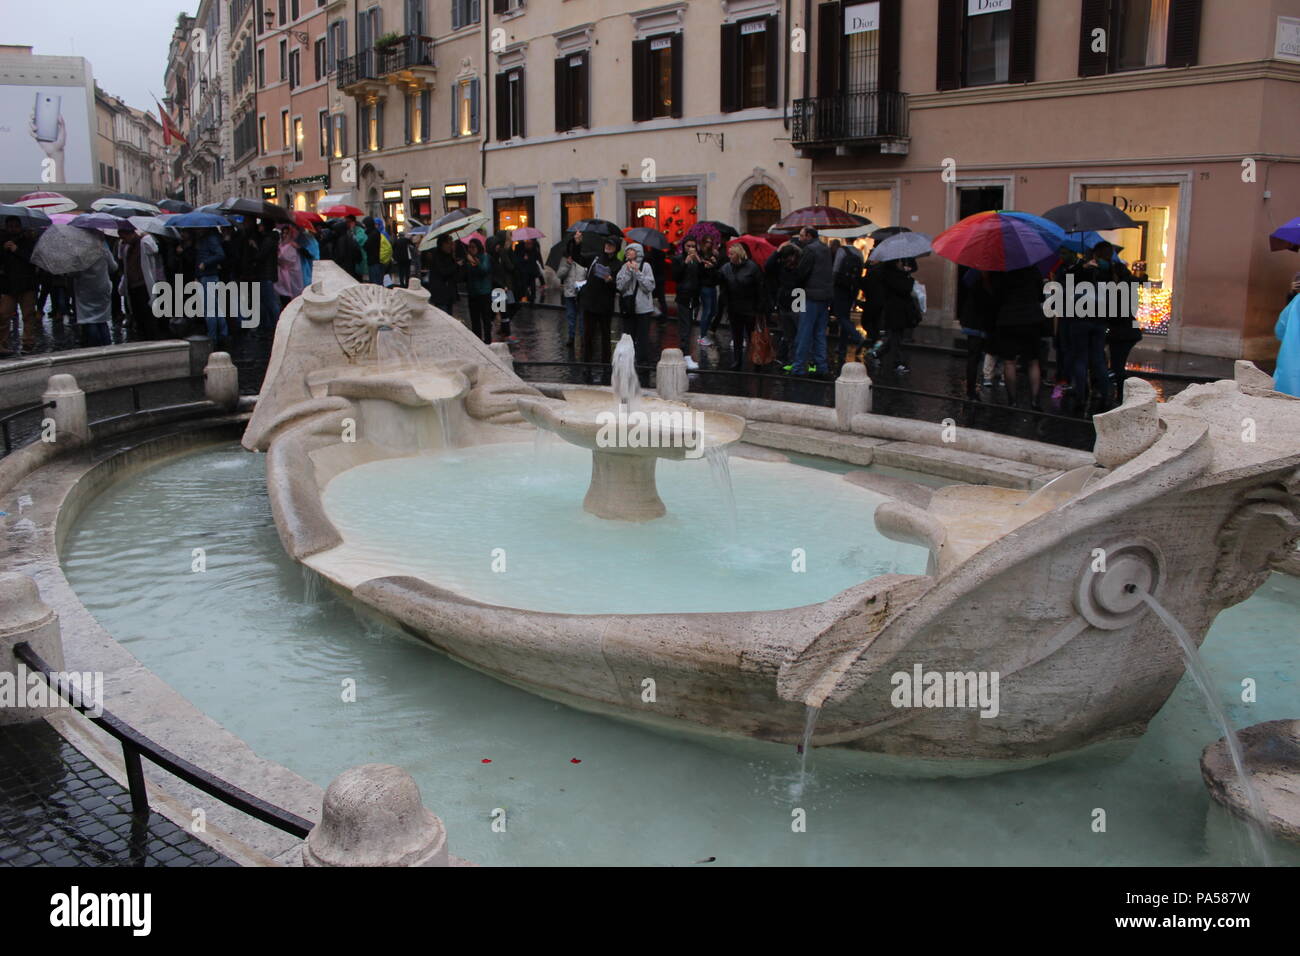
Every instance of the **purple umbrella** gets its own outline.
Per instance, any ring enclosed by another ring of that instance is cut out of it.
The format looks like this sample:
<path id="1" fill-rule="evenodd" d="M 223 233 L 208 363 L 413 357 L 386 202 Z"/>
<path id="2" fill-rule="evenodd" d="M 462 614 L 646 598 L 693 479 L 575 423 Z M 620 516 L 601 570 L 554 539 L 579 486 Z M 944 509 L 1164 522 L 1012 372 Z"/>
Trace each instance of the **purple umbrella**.
<path id="1" fill-rule="evenodd" d="M 1285 249 L 1292 251 L 1300 251 L 1300 217 L 1295 217 L 1269 235 L 1271 252 Z"/>

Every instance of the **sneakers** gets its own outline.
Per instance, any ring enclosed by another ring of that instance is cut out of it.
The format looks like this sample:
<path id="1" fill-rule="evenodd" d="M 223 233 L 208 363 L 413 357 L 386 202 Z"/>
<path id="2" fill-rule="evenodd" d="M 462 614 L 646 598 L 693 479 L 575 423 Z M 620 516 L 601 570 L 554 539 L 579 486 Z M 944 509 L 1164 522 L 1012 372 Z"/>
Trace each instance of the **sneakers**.
<path id="1" fill-rule="evenodd" d="M 699 346 L 704 347 L 713 347 L 714 343 L 711 338 L 707 337 L 701 337 L 698 341 Z"/>
<path id="2" fill-rule="evenodd" d="M 699 369 L 698 364 L 689 354 L 684 357 L 684 362 L 689 371 L 694 371 Z"/>
<path id="3" fill-rule="evenodd" d="M 905 373 L 910 372 L 910 368 L 906 365 L 901 363 L 895 366 L 894 370 L 896 374 L 901 374 Z"/>

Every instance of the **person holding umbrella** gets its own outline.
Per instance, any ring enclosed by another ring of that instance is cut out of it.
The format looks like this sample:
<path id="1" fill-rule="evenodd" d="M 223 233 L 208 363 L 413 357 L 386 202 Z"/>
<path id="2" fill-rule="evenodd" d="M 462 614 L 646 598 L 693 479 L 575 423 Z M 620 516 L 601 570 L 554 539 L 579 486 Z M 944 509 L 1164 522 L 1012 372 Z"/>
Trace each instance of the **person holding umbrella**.
<path id="1" fill-rule="evenodd" d="M 1072 371 L 1071 378 L 1076 411 L 1086 413 L 1091 404 L 1098 412 L 1110 405 L 1110 379 L 1105 350 L 1108 325 L 1112 319 L 1132 327 L 1132 315 L 1123 314 L 1115 317 L 1090 318 L 1075 316 L 1064 320 Z M 1114 246 L 1103 240 L 1092 246 L 1090 257 L 1078 264 L 1076 285 L 1090 284 L 1095 289 L 1100 289 L 1099 282 L 1129 282 L 1132 278 L 1127 267 L 1113 258 Z M 1095 383 L 1090 402 L 1087 397 L 1090 380 Z"/>
<path id="2" fill-rule="evenodd" d="M 1008 405 L 1017 405 L 1017 388 L 1018 361 L 1024 361 L 1029 375 L 1030 408 L 1041 411 L 1039 396 L 1041 385 L 1040 340 L 1045 329 L 1043 275 L 1035 266 L 1025 267 L 997 274 L 993 284 L 993 294 L 996 304 L 993 335 L 989 350 L 1003 360 L 1003 379 L 1006 385 Z"/>
<path id="3" fill-rule="evenodd" d="M 780 360 L 784 366 L 792 366 L 794 353 L 797 326 L 793 306 L 794 293 L 798 283 L 798 268 L 801 252 L 792 242 L 786 242 L 779 247 L 775 254 L 769 257 L 764 268 L 769 296 L 777 311 L 781 334 Z"/>
<path id="4" fill-rule="evenodd" d="M 828 366 L 826 334 L 833 289 L 833 265 L 830 249 L 820 240 L 817 228 L 805 226 L 800 230 L 798 244 L 801 249 L 799 272 L 799 286 L 804 292 L 804 310 L 799 314 L 794 362 L 786 370 L 797 376 L 813 373 L 823 374 Z"/>
<path id="5" fill-rule="evenodd" d="M 749 255 L 747 247 L 741 242 L 732 242 L 728 249 L 729 262 L 719 270 L 719 307 L 727 313 L 731 327 L 733 359 L 731 367 L 732 371 L 741 371 L 750 335 L 754 329 L 756 317 L 760 312 L 763 293 L 763 273 Z"/>
<path id="6" fill-rule="evenodd" d="M 153 236 L 142 233 L 128 220 L 119 229 L 118 257 L 121 262 L 121 275 L 118 292 L 126 298 L 130 317 L 132 338 L 144 341 L 157 340 L 165 337 L 159 332 L 157 317 L 153 314 L 151 289 L 163 278 L 162 266 L 156 241 Z"/>
<path id="7" fill-rule="evenodd" d="M 601 252 L 591 256 L 580 253 L 574 258 L 587 270 L 587 279 L 579 294 L 579 305 L 582 313 L 583 335 L 583 353 L 586 361 L 608 365 L 612 359 L 610 335 L 611 321 L 616 301 L 615 272 L 620 267 L 616 256 L 619 240 L 611 235 L 605 235 Z M 582 249 L 583 233 L 578 231 L 574 237 L 578 248 Z"/>
<path id="8" fill-rule="evenodd" d="M 833 294 L 831 314 L 838 322 L 839 328 L 837 353 L 838 364 L 842 367 L 846 360 L 850 344 L 857 350 L 867 343 L 853 320 L 852 312 L 857 293 L 861 286 L 863 262 L 855 247 L 836 239 L 831 242 L 833 269 Z"/>
<path id="9" fill-rule="evenodd" d="M 716 228 L 707 224 L 696 224 L 699 231 L 697 238 L 700 258 L 703 266 L 700 278 L 699 299 L 699 346 L 707 348 L 714 344 L 709 335 L 714 318 L 717 312 L 718 288 L 718 271 L 721 261 L 717 247 L 721 240 Z"/>
<path id="10" fill-rule="evenodd" d="M 219 298 L 208 296 L 208 287 L 220 281 L 226 253 L 217 228 L 201 229 L 195 243 L 195 266 L 199 283 L 205 287 L 205 322 L 208 336 L 215 348 L 220 341 L 229 337 L 227 321 Z M 207 310 L 208 303 L 212 304 L 212 312 Z"/>
<path id="11" fill-rule="evenodd" d="M 631 315 L 625 315 L 631 322 L 631 333 L 636 349 L 637 359 L 646 360 L 647 354 L 650 320 L 655 311 L 654 297 L 655 281 L 652 268 L 644 258 L 644 247 L 637 243 L 630 243 L 625 251 L 624 264 L 617 274 L 616 287 L 618 292 L 630 306 Z"/>
<path id="12" fill-rule="evenodd" d="M 455 241 L 449 232 L 438 236 L 435 248 L 422 254 L 426 258 L 427 264 L 426 270 L 427 274 L 426 286 L 430 294 L 430 300 L 436 307 L 450 315 L 454 315 L 454 306 L 459 296 L 458 289 L 458 278 L 465 261 L 457 258 Z"/>
<path id="13" fill-rule="evenodd" d="M 289 305 L 292 300 L 302 293 L 304 286 L 299 248 L 297 243 L 298 233 L 297 227 L 290 225 L 280 226 L 280 240 L 277 253 L 277 277 L 275 288 L 280 300 L 281 311 Z"/>
<path id="14" fill-rule="evenodd" d="M 485 250 L 483 244 L 475 237 L 469 241 L 466 252 L 465 261 L 466 280 L 471 329 L 486 345 L 492 342 L 492 313 L 491 306 L 492 284 L 492 264 L 491 257 Z"/>
<path id="15" fill-rule="evenodd" d="M 18 216 L 8 216 L 5 220 L 4 232 L 0 240 L 0 324 L 0 353 L 9 351 L 10 326 L 21 310 L 22 331 L 21 336 L 24 352 L 34 350 L 36 333 L 40 323 L 36 308 L 36 268 L 31 261 L 35 240 L 31 232 L 22 228 L 22 222 Z"/>
<path id="16" fill-rule="evenodd" d="M 681 254 L 673 260 L 673 276 L 676 287 L 675 301 L 678 313 L 678 329 L 679 345 L 689 370 L 698 370 L 698 362 L 692 357 L 691 340 L 691 328 L 694 323 L 694 316 L 699 308 L 704 269 L 704 263 L 698 249 L 698 243 L 693 237 L 683 240 Z"/>
<path id="17" fill-rule="evenodd" d="M 572 240 L 569 240 L 563 257 L 556 270 L 556 275 L 561 283 L 562 301 L 566 316 L 568 333 L 567 344 L 573 346 L 577 334 L 578 304 L 578 295 L 581 285 L 586 281 L 587 271 L 575 258 L 579 251 Z"/>
<path id="18" fill-rule="evenodd" d="M 275 285 L 279 279 L 280 238 L 271 219 L 262 218 L 256 237 L 255 259 L 260 290 L 261 326 L 259 337 L 271 338 L 274 334 L 281 308 L 280 297 Z"/>

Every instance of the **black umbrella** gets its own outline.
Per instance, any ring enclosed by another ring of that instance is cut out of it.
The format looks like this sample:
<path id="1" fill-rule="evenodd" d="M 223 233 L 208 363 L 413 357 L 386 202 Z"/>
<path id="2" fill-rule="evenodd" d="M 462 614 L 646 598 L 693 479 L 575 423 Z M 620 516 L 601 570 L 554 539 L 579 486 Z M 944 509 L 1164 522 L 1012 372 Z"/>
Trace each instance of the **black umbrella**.
<path id="1" fill-rule="evenodd" d="M 565 230 L 566 235 L 580 231 L 585 235 L 593 233 L 605 236 L 622 237 L 622 229 L 614 223 L 607 220 L 597 219 L 585 219 L 574 223 Z"/>
<path id="2" fill-rule="evenodd" d="M 711 225 L 718 230 L 723 239 L 724 243 L 728 240 L 739 236 L 740 234 L 738 230 L 730 225 L 720 221 L 712 220 L 703 220 L 702 222 Z"/>
<path id="3" fill-rule="evenodd" d="M 163 211 L 172 213 L 181 214 L 195 211 L 192 205 L 182 201 L 173 199 L 165 199 L 157 202 L 156 205 Z"/>
<path id="4" fill-rule="evenodd" d="M 871 233 L 870 238 L 872 238 L 877 246 L 881 244 L 886 239 L 898 234 L 912 232 L 908 227 L 900 226 L 889 226 L 877 229 Z"/>
<path id="5" fill-rule="evenodd" d="M 221 212 L 255 216 L 286 223 L 294 223 L 291 214 L 285 207 L 265 201 L 232 197 L 219 203 L 217 207 Z"/>
<path id="6" fill-rule="evenodd" d="M 1137 228 L 1139 224 L 1113 204 L 1088 201 L 1081 201 L 1058 206 L 1044 213 L 1043 217 L 1053 222 L 1069 233 L 1127 228 Z"/>
<path id="7" fill-rule="evenodd" d="M 671 243 L 661 231 L 646 227 L 636 227 L 628 230 L 625 235 L 628 241 L 640 243 L 645 247 L 666 251 L 671 248 Z"/>
<path id="8" fill-rule="evenodd" d="M 144 216 L 152 216 L 156 214 L 128 206 L 103 205 L 94 211 L 119 218 L 126 218 Z"/>
<path id="9" fill-rule="evenodd" d="M 568 245 L 571 240 L 568 237 L 553 244 L 548 253 L 546 259 L 546 265 L 553 270 L 557 270 L 560 264 L 563 259 Z"/>
<path id="10" fill-rule="evenodd" d="M 120 192 L 107 195 L 100 198 L 111 200 L 123 200 L 132 203 L 140 203 L 150 205 L 158 205 L 146 197 L 135 194 Z"/>
<path id="11" fill-rule="evenodd" d="M 19 219 L 23 229 L 43 229 L 52 225 L 52 221 L 48 215 L 39 209 L 8 204 L 0 205 L 0 223 L 11 216 Z"/>

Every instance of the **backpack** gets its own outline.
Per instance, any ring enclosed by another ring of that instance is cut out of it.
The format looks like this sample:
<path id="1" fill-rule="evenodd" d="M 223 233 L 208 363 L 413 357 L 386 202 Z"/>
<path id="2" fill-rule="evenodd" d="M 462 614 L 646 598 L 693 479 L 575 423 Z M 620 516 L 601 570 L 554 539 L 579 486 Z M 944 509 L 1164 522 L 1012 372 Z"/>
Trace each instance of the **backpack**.
<path id="1" fill-rule="evenodd" d="M 841 248 L 840 260 L 835 269 L 833 275 L 833 283 L 836 288 L 843 290 L 855 289 L 861 277 L 863 264 L 863 260 Z"/>
<path id="2" fill-rule="evenodd" d="M 380 251 L 379 256 L 380 264 L 387 265 L 391 264 L 393 260 L 393 250 L 392 245 L 387 236 L 381 234 L 380 239 Z"/>

